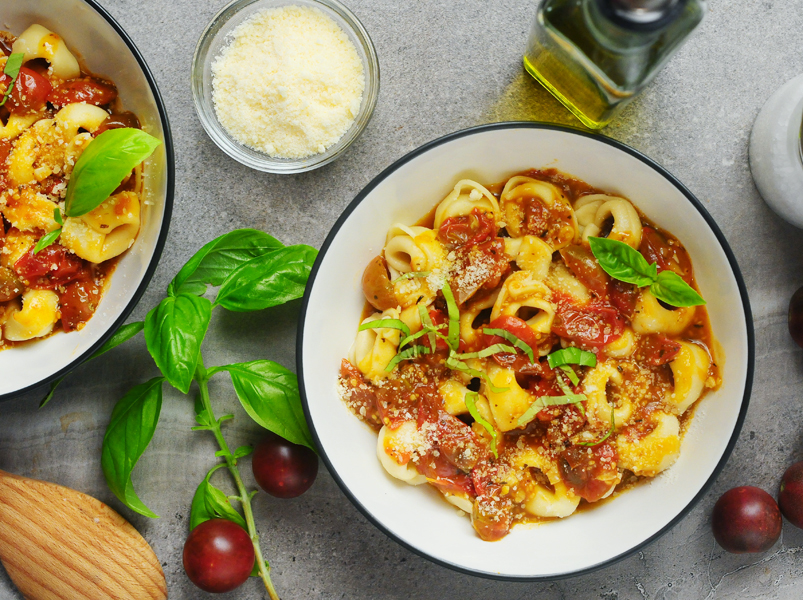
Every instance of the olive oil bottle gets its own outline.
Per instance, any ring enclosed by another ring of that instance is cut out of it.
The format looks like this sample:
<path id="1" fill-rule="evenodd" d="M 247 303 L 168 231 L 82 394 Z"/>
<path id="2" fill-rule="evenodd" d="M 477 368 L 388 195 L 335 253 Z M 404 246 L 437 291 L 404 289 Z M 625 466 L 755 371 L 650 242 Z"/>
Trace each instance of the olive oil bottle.
<path id="1" fill-rule="evenodd" d="M 523 61 L 526 70 L 555 96 L 587 127 L 595 129 L 604 127 L 648 84 L 703 18 L 706 9 L 704 0 L 541 0 Z"/>

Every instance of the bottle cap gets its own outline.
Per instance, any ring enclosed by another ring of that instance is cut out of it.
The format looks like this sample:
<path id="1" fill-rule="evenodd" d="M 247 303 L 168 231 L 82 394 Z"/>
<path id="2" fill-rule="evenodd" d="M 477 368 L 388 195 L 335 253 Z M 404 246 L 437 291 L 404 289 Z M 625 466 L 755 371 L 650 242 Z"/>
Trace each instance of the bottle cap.
<path id="1" fill-rule="evenodd" d="M 596 0 L 602 14 L 612 22 L 621 28 L 633 31 L 656 31 L 666 26 L 673 21 L 684 7 L 688 0 Z"/>

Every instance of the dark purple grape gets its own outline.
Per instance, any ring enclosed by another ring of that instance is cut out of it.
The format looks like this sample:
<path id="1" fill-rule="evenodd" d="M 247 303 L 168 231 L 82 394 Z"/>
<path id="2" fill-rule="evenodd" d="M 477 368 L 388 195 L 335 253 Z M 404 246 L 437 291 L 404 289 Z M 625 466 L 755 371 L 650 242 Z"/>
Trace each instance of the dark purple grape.
<path id="1" fill-rule="evenodd" d="M 755 553 L 764 552 L 771 548 L 780 537 L 782 526 L 781 513 L 774 499 L 762 489 L 751 486 L 740 486 L 732 489 L 724 493 L 715 504 L 712 516 L 712 528 L 715 539 L 722 548 L 731 553 Z"/>

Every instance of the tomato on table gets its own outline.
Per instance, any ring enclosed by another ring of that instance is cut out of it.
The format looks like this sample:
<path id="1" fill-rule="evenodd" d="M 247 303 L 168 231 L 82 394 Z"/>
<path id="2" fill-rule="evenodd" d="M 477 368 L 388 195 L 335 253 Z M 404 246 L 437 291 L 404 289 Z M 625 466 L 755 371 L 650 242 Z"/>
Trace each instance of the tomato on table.
<path id="1" fill-rule="evenodd" d="M 552 331 L 561 337 L 592 347 L 600 347 L 616 340 L 623 334 L 625 325 L 624 320 L 617 310 L 609 306 L 597 304 L 591 304 L 584 306 L 579 306 L 565 300 L 557 302 L 557 311 L 552 327 Z"/>
<path id="2" fill-rule="evenodd" d="M 73 103 L 84 103 L 99 106 L 111 103 L 117 96 L 116 87 L 110 83 L 90 77 L 69 80 L 60 85 L 49 94 L 47 100 L 57 108 Z"/>
<path id="3" fill-rule="evenodd" d="M 27 114 L 40 111 L 44 108 L 52 89 L 51 85 L 48 79 L 30 68 L 23 66 L 20 70 L 6 105 L 13 114 Z M 1 81 L 4 91 L 11 82 L 11 77 L 2 74 Z"/>

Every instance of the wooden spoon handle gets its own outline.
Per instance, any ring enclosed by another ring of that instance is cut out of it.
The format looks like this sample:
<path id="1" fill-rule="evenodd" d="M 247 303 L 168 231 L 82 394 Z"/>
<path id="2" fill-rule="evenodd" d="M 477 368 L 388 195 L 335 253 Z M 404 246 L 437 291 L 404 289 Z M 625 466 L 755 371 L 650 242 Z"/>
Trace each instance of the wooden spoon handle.
<path id="1" fill-rule="evenodd" d="M 25 478 L 0 471 L 0 558 L 10 577 L 27 600 L 162 600 L 167 598 L 165 578 L 156 556 L 150 546 L 126 520 L 105 504 L 80 492 L 54 484 Z"/>

